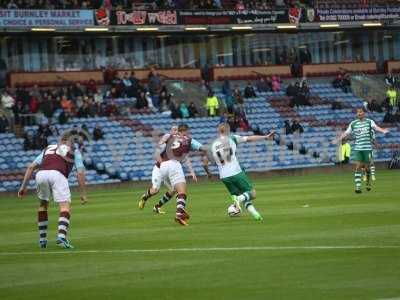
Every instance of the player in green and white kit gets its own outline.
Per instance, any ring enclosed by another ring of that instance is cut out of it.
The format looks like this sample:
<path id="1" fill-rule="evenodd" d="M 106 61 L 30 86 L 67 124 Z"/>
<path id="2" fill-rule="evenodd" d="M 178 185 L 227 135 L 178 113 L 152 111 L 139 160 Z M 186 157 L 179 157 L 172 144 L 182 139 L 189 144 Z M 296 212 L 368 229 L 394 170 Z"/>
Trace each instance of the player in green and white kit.
<path id="1" fill-rule="evenodd" d="M 369 179 L 371 179 L 373 181 L 377 180 L 376 179 L 375 168 L 374 159 L 374 155 L 376 151 L 376 150 L 373 149 L 371 153 L 371 157 L 369 167 L 369 172 L 368 174 L 368 169 L 364 169 L 363 172 L 363 181 L 367 182 L 367 184 L 369 183 Z M 377 149 L 378 148 L 378 144 L 376 143 L 375 136 L 375 132 L 376 131 L 372 130 L 372 142 L 373 148 Z"/>
<path id="2" fill-rule="evenodd" d="M 252 200 L 256 198 L 256 192 L 252 185 L 251 181 L 241 167 L 237 158 L 236 155 L 237 144 L 245 142 L 253 142 L 267 139 L 273 137 L 274 131 L 265 136 L 248 136 L 230 135 L 229 124 L 220 124 L 218 128 L 219 137 L 211 143 L 211 154 L 218 167 L 220 178 L 228 190 L 236 206 L 240 209 L 240 203 L 243 203 L 245 207 L 256 220 L 262 220 L 262 217 L 252 204 Z"/>
<path id="3" fill-rule="evenodd" d="M 335 142 L 336 142 L 351 134 L 354 136 L 355 140 L 353 155 L 353 159 L 356 163 L 355 170 L 355 193 L 361 193 L 361 185 L 362 169 L 365 168 L 369 174 L 369 166 L 371 158 L 372 153 L 373 133 L 372 135 L 373 130 L 386 134 L 390 130 L 379 127 L 372 119 L 365 118 L 365 111 L 361 108 L 357 108 L 357 119 L 351 122 L 347 129 Z"/>

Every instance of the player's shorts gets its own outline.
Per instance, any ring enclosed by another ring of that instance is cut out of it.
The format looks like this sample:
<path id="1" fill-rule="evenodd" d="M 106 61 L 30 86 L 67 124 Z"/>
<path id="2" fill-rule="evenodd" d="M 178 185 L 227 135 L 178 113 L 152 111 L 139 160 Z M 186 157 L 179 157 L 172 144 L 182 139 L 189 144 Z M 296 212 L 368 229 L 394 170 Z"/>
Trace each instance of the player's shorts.
<path id="1" fill-rule="evenodd" d="M 161 175 L 161 179 L 164 183 L 169 189 L 173 189 L 174 188 L 176 184 L 182 183 L 186 183 L 186 181 L 184 173 L 180 162 L 175 160 L 167 160 L 169 161 L 162 162 L 160 168 Z"/>
<path id="2" fill-rule="evenodd" d="M 372 151 L 370 150 L 354 150 L 352 154 L 353 155 L 352 160 L 359 162 L 365 163 L 369 163 L 372 158 Z"/>
<path id="3" fill-rule="evenodd" d="M 44 201 L 48 201 L 52 195 L 54 202 L 71 202 L 71 195 L 67 178 L 59 172 L 55 170 L 42 170 L 37 172 L 36 176 L 37 194 L 39 199 Z"/>
<path id="4" fill-rule="evenodd" d="M 152 188 L 158 190 L 161 188 L 162 181 L 161 176 L 161 174 L 160 167 L 159 167 L 156 165 L 154 165 L 152 173 Z"/>
<path id="5" fill-rule="evenodd" d="M 222 181 L 225 185 L 231 195 L 239 195 L 244 193 L 245 192 L 249 192 L 254 189 L 253 188 L 251 180 L 248 177 L 245 172 L 242 171 L 242 172 L 238 174 L 233 176 L 227 177 L 221 179 Z"/>

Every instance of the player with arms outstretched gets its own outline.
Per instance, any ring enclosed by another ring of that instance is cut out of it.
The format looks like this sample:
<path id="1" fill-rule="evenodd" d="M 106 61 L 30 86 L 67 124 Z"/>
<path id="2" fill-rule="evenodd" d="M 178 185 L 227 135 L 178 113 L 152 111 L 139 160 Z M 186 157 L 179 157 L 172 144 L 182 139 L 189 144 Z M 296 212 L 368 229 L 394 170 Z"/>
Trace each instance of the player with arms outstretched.
<path id="1" fill-rule="evenodd" d="M 332 142 L 336 143 L 352 133 L 355 139 L 355 143 L 353 153 L 353 159 L 355 162 L 355 172 L 354 176 L 355 184 L 355 193 L 361 193 L 362 175 L 362 169 L 365 169 L 367 173 L 367 178 L 371 177 L 370 176 L 370 163 L 372 152 L 372 146 L 374 137 L 373 130 L 385 134 L 390 130 L 379 127 L 372 119 L 365 118 L 365 112 L 363 108 L 357 108 L 357 119 L 351 122 L 346 131 L 343 133 L 336 139 Z M 367 186 L 368 192 L 371 188 L 369 179 L 368 179 Z"/>
<path id="2" fill-rule="evenodd" d="M 265 136 L 253 135 L 255 136 L 247 136 L 231 135 L 229 125 L 227 124 L 220 124 L 218 127 L 218 137 L 211 145 L 210 151 L 213 159 L 217 165 L 220 178 L 228 190 L 234 203 L 239 210 L 240 208 L 240 203 L 243 203 L 245 207 L 253 217 L 256 220 L 264 220 L 260 214 L 255 208 L 252 202 L 256 197 L 256 192 L 250 180 L 243 169 L 242 169 L 236 156 L 237 145 L 240 143 L 253 142 L 274 138 L 274 131 Z"/>
<path id="3" fill-rule="evenodd" d="M 68 182 L 68 177 L 74 166 L 76 167 L 79 186 L 80 188 L 80 196 L 82 204 L 86 203 L 85 178 L 85 169 L 80 151 L 75 148 L 70 135 L 66 134 L 62 138 L 59 144 L 50 145 L 44 149 L 42 153 L 31 163 L 27 169 L 22 183 L 18 193 L 18 197 L 23 197 L 27 192 L 27 185 L 34 171 L 38 170 L 35 177 L 37 188 L 37 195 L 39 199 L 38 218 L 39 240 L 39 244 L 41 248 L 47 248 L 48 206 L 51 194 L 54 201 L 58 203 L 59 210 L 58 233 L 56 243 L 60 248 L 73 248 L 67 237 L 68 230 L 70 225 L 70 211 L 71 195 Z"/>

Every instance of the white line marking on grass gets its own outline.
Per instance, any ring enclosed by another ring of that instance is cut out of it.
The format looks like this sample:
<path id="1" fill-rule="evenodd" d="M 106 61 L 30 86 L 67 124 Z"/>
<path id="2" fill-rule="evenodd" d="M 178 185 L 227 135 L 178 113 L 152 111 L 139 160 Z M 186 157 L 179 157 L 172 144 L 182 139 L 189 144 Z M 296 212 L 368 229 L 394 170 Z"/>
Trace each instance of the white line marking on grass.
<path id="1" fill-rule="evenodd" d="M 352 250 L 375 249 L 400 249 L 400 245 L 380 245 L 344 245 L 342 246 L 271 246 L 249 247 L 222 247 L 200 248 L 176 248 L 154 249 L 122 249 L 100 250 L 73 250 L 53 251 L 39 250 L 36 252 L 30 251 L 32 252 L 0 252 L 0 256 L 36 255 L 57 254 L 97 254 L 142 253 L 176 252 L 223 252 L 246 251 L 268 251 L 291 250 Z"/>

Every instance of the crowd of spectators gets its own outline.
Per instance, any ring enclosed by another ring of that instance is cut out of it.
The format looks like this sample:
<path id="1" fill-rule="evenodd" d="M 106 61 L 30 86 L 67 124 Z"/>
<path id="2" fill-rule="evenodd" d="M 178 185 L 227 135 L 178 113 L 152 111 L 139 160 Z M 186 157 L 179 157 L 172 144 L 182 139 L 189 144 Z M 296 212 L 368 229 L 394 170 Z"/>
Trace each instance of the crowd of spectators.
<path id="1" fill-rule="evenodd" d="M 313 0 L 248 0 L 206 0 L 159 0 L 151 1 L 145 0 L 141 1 L 129 0 L 108 0 L 104 1 L 100 0 L 2 0 L 0 3 L 0 8 L 7 9 L 96 9 L 103 7 L 110 9 L 232 9 L 241 10 L 258 9 L 263 10 L 267 9 L 291 6 L 309 6 L 313 5 Z"/>
<path id="2" fill-rule="evenodd" d="M 161 112 L 172 111 L 175 105 L 171 100 L 171 96 L 168 92 L 164 82 L 155 69 L 151 69 L 146 85 L 136 78 L 134 72 L 127 72 L 123 73 L 113 72 L 106 74 L 106 85 L 98 87 L 95 81 L 91 79 L 84 85 L 77 82 L 61 87 L 40 88 L 36 86 L 28 88 L 4 89 L 1 93 L 1 99 L 0 130 L 4 132 L 13 124 L 29 125 L 42 122 L 38 118 L 49 120 L 56 118 L 58 123 L 63 124 L 67 123 L 70 118 L 74 117 L 85 118 L 99 116 L 108 116 L 127 115 L 142 112 Z M 194 107 L 188 107 L 190 117 L 198 115 Z M 180 104 L 185 118 L 188 114 L 184 111 L 184 104 Z M 120 99 L 125 99 L 127 105 L 120 105 Z"/>
<path id="3" fill-rule="evenodd" d="M 313 0 L 156 0 L 154 1 L 144 0 L 59 0 L 0 0 L 0 8 L 5 9 L 96 9 L 103 7 L 110 9 L 223 9 L 252 10 L 257 9 L 262 10 L 273 9 L 277 9 L 285 7 L 302 7 L 307 8 L 312 7 L 321 9 L 334 8 L 332 9 L 349 8 L 363 8 L 373 6 L 399 5 L 397 0 L 386 1 L 380 0 L 368 0 L 363 1 L 357 0 L 350 0 L 345 2 L 332 0 L 319 1 Z"/>
<path id="4" fill-rule="evenodd" d="M 290 101 L 290 106 L 292 107 L 307 106 L 311 106 L 310 97 L 310 91 L 307 82 L 305 78 L 304 78 L 300 81 L 296 81 L 294 84 L 292 83 L 289 84 L 286 90 L 286 95 L 289 97 Z"/>
<path id="5" fill-rule="evenodd" d="M 289 120 L 285 120 L 284 125 L 285 123 L 285 134 L 288 135 L 296 133 L 300 134 L 304 132 L 304 129 L 300 123 L 299 120 L 295 119 L 295 121 L 294 119 L 291 125 Z"/>

